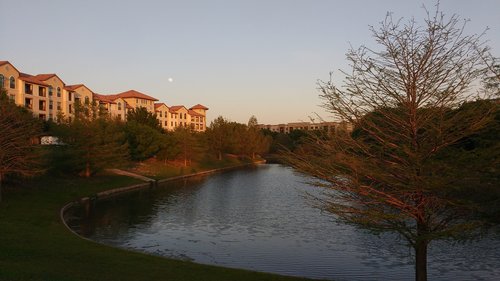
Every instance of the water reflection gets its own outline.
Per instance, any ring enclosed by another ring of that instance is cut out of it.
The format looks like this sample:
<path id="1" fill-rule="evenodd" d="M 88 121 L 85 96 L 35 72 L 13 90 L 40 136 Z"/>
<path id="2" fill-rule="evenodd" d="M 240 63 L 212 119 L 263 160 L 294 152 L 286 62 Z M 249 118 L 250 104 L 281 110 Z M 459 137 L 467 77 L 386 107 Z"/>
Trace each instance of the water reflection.
<path id="1" fill-rule="evenodd" d="M 395 235 L 373 236 L 350 226 L 335 223 L 332 216 L 312 207 L 303 196 L 306 191 L 319 194 L 320 190 L 303 184 L 307 179 L 282 166 L 268 165 L 258 168 L 241 170 L 207 177 L 200 177 L 168 184 L 160 188 L 138 192 L 122 197 L 98 203 L 91 217 L 81 221 L 75 228 L 85 236 L 97 241 L 125 248 L 130 248 L 154 254 L 212 264 L 292 275 L 341 280 L 413 280 L 413 268 L 409 250 Z M 496 250 L 500 245 L 500 238 L 492 236 L 471 244 L 452 246 L 442 242 L 431 244 L 429 263 L 429 280 L 497 280 L 500 275 L 500 254 Z"/>

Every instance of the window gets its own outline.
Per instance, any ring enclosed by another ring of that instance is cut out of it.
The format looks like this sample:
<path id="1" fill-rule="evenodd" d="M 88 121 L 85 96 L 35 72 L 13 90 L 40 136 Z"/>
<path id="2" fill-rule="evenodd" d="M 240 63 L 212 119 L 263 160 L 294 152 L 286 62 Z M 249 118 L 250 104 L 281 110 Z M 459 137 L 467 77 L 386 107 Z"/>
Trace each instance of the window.
<path id="1" fill-rule="evenodd" d="M 32 84 L 25 83 L 25 92 L 26 94 L 30 94 L 31 95 L 33 91 L 33 87 Z"/>
<path id="2" fill-rule="evenodd" d="M 42 111 L 45 111 L 46 109 L 45 101 L 40 100 L 39 103 L 38 109 Z"/>
<path id="3" fill-rule="evenodd" d="M 121 102 L 118 102 L 118 110 L 122 110 L 121 106 Z"/>
<path id="4" fill-rule="evenodd" d="M 137 97 L 136 100 L 136 104 L 138 104 L 139 103 Z"/>
<path id="5" fill-rule="evenodd" d="M 72 92 L 68 92 L 68 101 L 71 101 L 72 99 Z"/>
<path id="6" fill-rule="evenodd" d="M 44 97 L 46 97 L 46 88 L 41 86 L 39 86 L 39 96 Z"/>
<path id="7" fill-rule="evenodd" d="M 90 103 L 89 99 L 90 98 L 86 96 L 85 99 L 85 104 L 89 105 L 88 104 Z"/>
<path id="8" fill-rule="evenodd" d="M 69 108 L 69 113 L 72 113 L 72 106 L 70 103 Z"/>
<path id="9" fill-rule="evenodd" d="M 173 119 L 174 118 L 174 114 L 172 112 L 171 114 L 171 118 Z"/>
<path id="10" fill-rule="evenodd" d="M 164 121 L 164 126 L 167 127 L 168 125 L 168 121 Z"/>
<path id="11" fill-rule="evenodd" d="M 159 111 L 159 117 L 162 117 L 162 111 Z"/>
<path id="12" fill-rule="evenodd" d="M 3 88 L 4 86 L 4 77 L 1 73 L 0 75 L 0 88 Z"/>
<path id="13" fill-rule="evenodd" d="M 28 98 L 25 98 L 25 107 L 31 109 L 32 109 L 32 99 Z"/>
<path id="14" fill-rule="evenodd" d="M 187 119 L 186 114 L 185 112 L 184 115 L 184 119 Z"/>
<path id="15" fill-rule="evenodd" d="M 59 110 L 60 112 L 61 108 L 61 102 L 57 102 L 57 110 Z"/>
<path id="16" fill-rule="evenodd" d="M 57 87 L 57 97 L 61 97 L 61 88 L 59 87 Z"/>
<path id="17" fill-rule="evenodd" d="M 53 108 L 53 102 L 51 99 L 49 102 L 49 110 L 52 110 Z"/>
<path id="18" fill-rule="evenodd" d="M 173 121 L 171 121 L 171 125 L 173 128 Z"/>
<path id="19" fill-rule="evenodd" d="M 117 115 L 120 120 L 122 119 L 122 115 L 120 114 Z"/>
<path id="20" fill-rule="evenodd" d="M 10 78 L 10 87 L 11 89 L 15 89 L 15 79 L 12 75 Z"/>

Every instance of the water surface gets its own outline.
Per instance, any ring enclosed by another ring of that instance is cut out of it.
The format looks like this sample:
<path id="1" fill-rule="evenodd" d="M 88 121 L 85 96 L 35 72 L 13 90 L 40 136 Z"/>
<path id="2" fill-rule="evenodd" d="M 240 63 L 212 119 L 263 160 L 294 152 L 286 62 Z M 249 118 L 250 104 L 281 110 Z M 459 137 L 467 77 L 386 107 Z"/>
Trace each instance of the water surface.
<path id="1" fill-rule="evenodd" d="M 91 217 L 83 221 L 79 231 L 91 239 L 107 244 L 164 256 L 210 264 L 290 275 L 340 280 L 413 280 L 414 272 L 411 251 L 396 235 L 375 236 L 353 227 L 335 223 L 333 216 L 314 208 L 305 193 L 319 194 L 320 189 L 307 185 L 308 178 L 294 173 L 291 169 L 278 165 L 264 165 L 257 168 L 240 170 L 170 183 L 154 190 L 135 193 L 116 199 L 98 203 Z M 442 242 L 431 243 L 429 255 L 429 280 L 500 280 L 500 237 L 495 233 L 473 243 L 452 245 Z"/>

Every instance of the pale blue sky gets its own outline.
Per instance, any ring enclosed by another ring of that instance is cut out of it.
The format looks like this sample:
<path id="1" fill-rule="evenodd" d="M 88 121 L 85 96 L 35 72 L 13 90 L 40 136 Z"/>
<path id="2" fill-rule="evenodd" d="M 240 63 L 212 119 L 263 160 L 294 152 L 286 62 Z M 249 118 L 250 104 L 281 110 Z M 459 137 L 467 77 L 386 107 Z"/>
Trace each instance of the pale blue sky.
<path id="1" fill-rule="evenodd" d="M 431 9 L 436 1 L 372 0 L 328 1 L 324 0 L 282 1 L 267 0 L 229 1 L 150 1 L 146 0 L 122 1 L 95 1 L 46 0 L 42 1 L 0 0 L 0 60 L 8 60 L 20 70 L 31 74 L 56 73 L 68 84 L 84 83 L 97 93 L 108 94 L 134 89 L 158 98 L 169 105 L 183 104 L 189 106 L 200 103 L 209 107 L 209 120 L 221 115 L 233 121 L 246 122 L 251 115 L 256 115 L 260 123 L 276 123 L 301 121 L 316 113 L 328 120 L 328 114 L 321 108 L 316 87 L 316 79 L 327 79 L 330 71 L 347 68 L 345 54 L 350 45 L 373 44 L 368 25 L 375 25 L 383 19 L 387 11 L 394 12 L 396 17 L 423 17 L 422 3 Z M 461 17 L 471 19 L 467 31 L 471 33 L 481 33 L 486 27 L 490 28 L 486 36 L 496 56 L 500 56 L 500 0 L 441 0 L 441 9 L 447 14 L 458 13 Z M 174 82 L 167 82 L 170 76 Z"/>

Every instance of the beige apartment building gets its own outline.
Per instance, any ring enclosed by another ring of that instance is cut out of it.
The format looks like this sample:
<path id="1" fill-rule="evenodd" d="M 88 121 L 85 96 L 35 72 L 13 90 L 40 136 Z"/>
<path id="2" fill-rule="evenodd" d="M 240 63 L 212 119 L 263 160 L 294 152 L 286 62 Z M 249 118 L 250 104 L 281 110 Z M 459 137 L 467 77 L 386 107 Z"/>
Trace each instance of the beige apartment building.
<path id="1" fill-rule="evenodd" d="M 122 98 L 111 95 L 103 95 L 95 93 L 94 92 L 93 97 L 94 101 L 98 103 L 100 107 L 100 109 L 109 114 L 112 118 L 116 118 L 126 122 L 127 111 L 133 108 L 127 104 Z"/>
<path id="2" fill-rule="evenodd" d="M 159 100 L 155 98 L 142 93 L 135 90 L 130 90 L 128 91 L 112 95 L 108 95 L 112 98 L 121 98 L 130 106 L 135 109 L 141 107 L 146 108 L 149 112 L 154 113 L 155 113 L 154 102 Z"/>
<path id="3" fill-rule="evenodd" d="M 182 105 L 168 107 L 165 103 L 155 103 L 155 109 L 157 117 L 160 123 L 165 130 L 171 131 L 178 127 L 190 127 L 193 131 L 201 132 L 206 130 L 206 111 L 208 108 L 204 106 L 199 104 L 189 109 Z"/>
<path id="4" fill-rule="evenodd" d="M 196 131 L 205 131 L 206 129 L 206 111 L 210 109 L 200 104 L 197 104 L 189 109 L 189 114 L 191 117 L 191 121 L 190 119 L 192 129 Z"/>
<path id="5" fill-rule="evenodd" d="M 305 122 L 291 122 L 291 123 L 271 125 L 258 124 L 261 129 L 267 129 L 273 132 L 285 133 L 289 133 L 295 130 L 311 131 L 312 130 L 322 130 L 330 132 L 336 132 L 340 130 L 348 131 L 352 131 L 352 124 L 344 122 L 321 122 L 317 123 Z"/>
<path id="6" fill-rule="evenodd" d="M 151 113 L 156 114 L 157 118 L 165 130 L 173 130 L 179 126 L 191 127 L 194 131 L 206 131 L 206 112 L 208 108 L 199 104 L 188 109 L 184 106 L 175 106 L 169 107 L 164 103 L 155 103 L 158 99 L 135 90 L 131 90 L 116 94 L 106 95 L 98 94 L 83 84 L 68 85 L 56 74 L 44 74 L 32 75 L 20 72 L 14 65 L 7 61 L 0 61 L 0 88 L 4 88 L 9 96 L 16 104 L 30 109 L 36 117 L 45 120 L 51 119 L 61 122 L 61 118 L 71 121 L 74 115 L 75 103 L 79 102 L 84 104 L 97 102 L 101 109 L 108 113 L 111 117 L 125 121 L 129 110 L 141 107 L 145 108 Z"/>
<path id="7" fill-rule="evenodd" d="M 170 121 L 169 114 L 170 110 L 168 106 L 164 103 L 154 103 L 155 111 L 158 120 L 163 129 L 168 130 L 173 130 L 173 129 L 170 125 Z"/>

